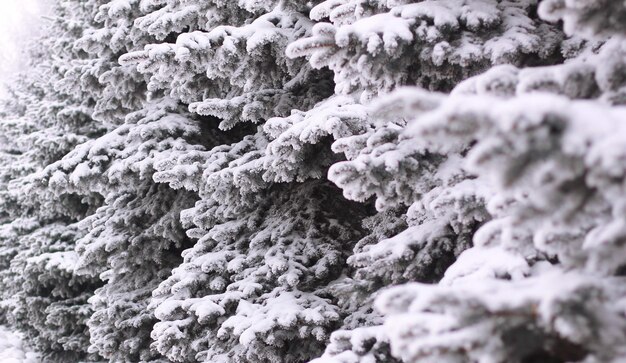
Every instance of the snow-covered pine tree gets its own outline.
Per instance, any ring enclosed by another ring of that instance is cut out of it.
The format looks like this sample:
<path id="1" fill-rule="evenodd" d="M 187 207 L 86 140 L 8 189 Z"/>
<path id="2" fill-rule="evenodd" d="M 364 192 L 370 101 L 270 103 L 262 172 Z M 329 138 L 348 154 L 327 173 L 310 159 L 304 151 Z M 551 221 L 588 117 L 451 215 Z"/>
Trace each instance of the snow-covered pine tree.
<path id="1" fill-rule="evenodd" d="M 23 143 L 18 142 L 21 136 L 33 132 L 33 122 L 23 117 L 27 99 L 20 92 L 20 88 L 29 86 L 25 84 L 21 87 L 15 82 L 10 89 L 10 95 L 1 101 L 0 110 L 1 145 L 0 158 L 0 206 L 1 213 L 0 224 L 0 240 L 2 241 L 0 249 L 0 285 L 3 289 L 0 311 L 1 315 L 0 319 L 3 323 L 7 323 L 11 295 L 6 288 L 11 284 L 13 276 L 10 271 L 11 262 L 20 250 L 20 244 L 19 237 L 31 231 L 37 224 L 35 218 L 21 218 L 19 205 L 15 197 L 9 191 L 9 182 L 32 170 L 27 167 L 22 169 L 24 165 L 16 163 L 25 151 Z M 28 87 L 28 94 L 35 94 L 33 87 Z"/>
<path id="2" fill-rule="evenodd" d="M 4 109 L 1 122 L 6 141 L 3 155 L 11 155 L 3 167 L 3 184 L 0 191 L 4 217 L 2 227 L 3 263 L 2 280 L 3 316 L 14 326 L 24 331 L 30 342 L 39 350 L 46 361 L 73 361 L 87 359 L 88 335 L 86 321 L 91 314 L 87 301 L 98 284 L 96 280 L 77 276 L 73 270 L 76 259 L 75 242 L 84 232 L 74 223 L 89 210 L 88 201 L 66 196 L 56 198 L 47 190 L 42 190 L 32 177 L 39 170 L 60 158 L 75 146 L 101 130 L 97 125 L 91 125 L 91 103 L 93 99 L 74 92 L 64 92 L 61 87 L 72 61 L 83 57 L 82 53 L 72 50 L 72 44 L 92 17 L 69 3 L 59 3 L 55 10 L 59 16 L 48 20 L 57 37 L 44 37 L 38 45 L 33 45 L 31 67 L 10 90 L 8 104 Z"/>
<path id="3" fill-rule="evenodd" d="M 170 274 L 171 268 L 180 264 L 181 247 L 186 247 L 187 239 L 179 222 L 181 210 L 192 206 L 195 199 L 192 193 L 170 189 L 167 185 L 155 183 L 152 179 L 155 161 L 184 150 L 198 148 L 187 142 L 197 140 L 201 133 L 199 125 L 178 106 L 176 101 L 165 97 L 143 105 L 143 109 L 127 116 L 125 123 L 103 136 L 80 145 L 62 160 L 49 166 L 42 174 L 42 178 L 57 194 L 70 193 L 82 195 L 95 191 L 105 197 L 104 204 L 92 215 L 80 222 L 90 232 L 78 242 L 79 259 L 77 271 L 82 274 L 101 277 L 106 283 L 90 301 L 95 311 L 89 322 L 92 349 L 111 361 L 150 361 L 160 359 L 157 352 L 150 349 L 150 333 L 155 322 L 153 312 L 147 308 L 153 290 Z"/>
<path id="4" fill-rule="evenodd" d="M 166 41 L 120 57 L 122 64 L 138 64 L 138 70 L 150 76 L 149 89 L 154 92 L 161 89 L 202 118 L 194 117 L 213 138 L 197 142 L 198 147 L 183 147 L 156 163 L 154 180 L 197 193 L 201 200 L 182 217 L 190 237 L 198 240 L 193 248 L 184 253 L 184 263 L 155 291 L 152 306 L 159 320 L 153 331 L 154 347 L 173 361 L 283 361 L 304 362 L 321 353 L 328 335 L 340 320 L 341 314 L 325 287 L 327 283 L 340 275 L 348 252 L 359 234 L 360 206 L 348 203 L 342 206 L 337 189 L 320 179 L 334 160 L 327 132 L 313 121 L 308 131 L 304 122 L 292 129 L 294 121 L 273 117 L 287 116 L 292 108 L 307 109 L 333 92 L 330 72 L 313 70 L 303 59 L 291 60 L 284 55 L 286 46 L 299 37 L 309 35 L 312 23 L 306 16 L 307 5 L 296 2 L 243 2 L 239 4 L 193 1 L 187 2 L 167 1 L 162 8 L 137 20 L 138 25 Z M 256 129 L 245 123 L 265 123 L 273 125 Z M 306 140 L 298 140 L 303 131 L 308 135 Z"/>
<path id="5" fill-rule="evenodd" d="M 473 239 L 475 246 L 461 254 L 438 285 L 412 283 L 394 288 L 382 294 L 376 301 L 377 310 L 384 315 L 377 326 L 336 333 L 321 362 L 388 361 L 374 342 L 383 341 L 389 344 L 391 357 L 402 362 L 616 362 L 624 359 L 623 343 L 626 338 L 623 301 L 623 189 L 624 110 L 610 108 L 612 104 L 624 103 L 625 63 L 622 25 L 610 19 L 624 12 L 624 4 L 592 1 L 568 2 L 555 0 L 541 2 L 538 13 L 548 21 L 562 20 L 568 36 L 561 46 L 566 62 L 558 65 L 524 69 L 508 66 L 498 66 L 457 86 L 450 96 L 428 94 L 421 90 L 402 90 L 375 105 L 373 113 L 384 120 L 396 119 L 402 109 L 408 126 L 399 131 L 398 151 L 384 159 L 397 166 L 413 148 L 441 155 L 460 155 L 460 167 L 469 175 L 464 182 L 475 180 L 491 193 L 484 194 L 491 220 L 479 228 Z"/>
<path id="6" fill-rule="evenodd" d="M 288 1 L 284 0 L 59 0 L 54 25 L 59 32 L 35 81 L 28 81 L 23 100 L 14 102 L 0 127 L 21 134 L 0 150 L 0 173 L 1 226 L 3 283 L 16 298 L 3 303 L 9 317 L 29 333 L 49 359 L 79 360 L 86 357 L 85 320 L 89 317 L 90 351 L 112 362 L 305 362 L 323 354 L 316 362 L 609 362 L 624 359 L 623 226 L 623 111 L 611 106 L 626 103 L 624 6 L 621 2 L 584 0 L 366 0 Z M 104 284 L 85 306 L 99 276 Z"/>
<path id="7" fill-rule="evenodd" d="M 148 105 L 145 78 L 131 67 L 119 65 L 118 56 L 154 40 L 152 36 L 133 27 L 133 22 L 145 9 L 135 1 L 88 1 L 77 4 L 91 10 L 92 23 L 72 45 L 85 54 L 85 58 L 75 62 L 72 72 L 65 77 L 64 87 L 76 91 L 73 77 L 83 80 L 88 75 L 92 76 L 88 90 L 98 89 L 92 113 L 96 126 L 107 130 L 103 136 L 89 140 L 75 148 L 60 161 L 50 165 L 34 178 L 56 197 L 70 195 L 85 199 L 97 194 L 99 202 L 80 222 L 79 226 L 88 232 L 76 242 L 77 259 L 74 273 L 90 279 L 100 279 L 105 283 L 89 301 L 93 310 L 88 322 L 90 335 L 89 351 L 114 362 L 154 361 L 160 359 L 158 353 L 150 348 L 150 332 L 154 322 L 153 314 L 146 309 L 152 291 L 169 273 L 170 269 L 180 263 L 180 247 L 186 239 L 179 226 L 179 210 L 192 204 L 189 194 L 174 191 L 151 181 L 151 164 L 161 151 L 172 149 L 180 150 L 170 138 L 195 136 L 199 128 L 190 124 L 176 104 L 158 96 Z M 140 112 L 128 113 L 143 108 Z"/>
<path id="8" fill-rule="evenodd" d="M 379 309 L 388 315 L 383 330 L 390 338 L 392 350 L 405 361 L 421 360 L 430 361 L 483 360 L 508 361 L 618 361 L 623 358 L 622 347 L 625 335 L 622 305 L 624 294 L 622 288 L 623 251 L 620 241 L 620 196 L 621 181 L 617 159 L 623 146 L 620 131 L 624 110 L 612 110 L 601 104 L 569 100 L 544 94 L 518 96 L 510 100 L 479 96 L 452 97 L 441 105 L 440 109 L 418 119 L 405 135 L 428 141 L 434 148 L 445 149 L 461 146 L 469 149 L 466 167 L 480 176 L 484 175 L 497 192 L 487 204 L 494 219 L 479 229 L 474 239 L 476 246 L 462 254 L 457 262 L 448 269 L 442 286 L 414 285 L 397 288 L 379 299 Z"/>

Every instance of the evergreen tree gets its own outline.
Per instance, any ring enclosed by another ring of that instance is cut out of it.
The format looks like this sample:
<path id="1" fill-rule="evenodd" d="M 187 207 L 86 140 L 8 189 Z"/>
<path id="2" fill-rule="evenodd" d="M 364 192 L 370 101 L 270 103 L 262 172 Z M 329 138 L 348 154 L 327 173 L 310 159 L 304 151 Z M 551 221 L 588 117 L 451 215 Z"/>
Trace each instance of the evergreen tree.
<path id="1" fill-rule="evenodd" d="M 599 24 L 599 14 L 624 12 L 623 4 L 609 9 L 590 1 L 586 7 L 559 1 L 545 1 L 540 4 L 539 14 L 549 20 L 563 20 L 568 37 L 562 44 L 563 57 L 570 58 L 565 64 L 519 70 L 513 66 L 498 66 L 457 86 L 450 96 L 436 95 L 419 90 L 401 90 L 373 106 L 373 114 L 385 120 L 395 120 L 399 112 L 408 125 L 399 131 L 399 141 L 392 146 L 396 154 L 379 152 L 386 164 L 399 165 L 407 162 L 405 155 L 415 148 L 441 155 L 457 155 L 467 176 L 460 184 L 475 180 L 489 193 L 482 193 L 490 221 L 481 226 L 473 236 L 474 246 L 460 255 L 438 285 L 411 283 L 388 290 L 376 300 L 377 311 L 385 315 L 373 327 L 335 333 L 324 356 L 315 362 L 387 361 L 389 355 L 402 362 L 563 362 L 567 361 L 610 362 L 623 360 L 623 341 L 626 337 L 623 317 L 621 280 L 623 261 L 620 240 L 620 193 L 612 187 L 622 183 L 617 160 L 621 147 L 621 130 L 624 114 L 609 105 L 623 103 L 624 71 L 623 41 L 620 26 Z M 366 183 L 335 177 L 332 172 L 360 170 L 340 164 L 334 165 L 329 176 L 351 188 L 349 196 L 361 196 Z"/>
<path id="2" fill-rule="evenodd" d="M 626 4 L 608 0 L 239 0 L 57 0 L 45 46 L 32 51 L 37 62 L 0 109 L 0 276 L 3 319 L 24 330 L 48 361 L 173 362 L 405 363 L 424 362 L 618 362 L 625 359 L 626 327 L 624 300 L 624 129 L 626 94 Z"/>
<path id="3" fill-rule="evenodd" d="M 140 179 L 162 183 L 152 186 L 159 195 L 149 195 L 154 199 L 169 195 L 190 195 L 185 191 L 174 192 L 181 187 L 201 197 L 196 207 L 183 213 L 189 236 L 200 240 L 185 254 L 185 261 L 155 292 L 150 307 L 162 322 L 155 325 L 152 335 L 154 348 L 174 361 L 233 359 L 245 361 L 270 360 L 306 361 L 322 351 L 326 337 L 339 318 L 339 313 L 324 291 L 316 291 L 339 274 L 348 249 L 345 245 L 359 233 L 359 226 L 349 220 L 347 212 L 333 211 L 335 189 L 319 182 L 300 184 L 313 177 L 320 178 L 333 159 L 330 150 L 319 155 L 315 149 L 297 150 L 290 164 L 283 165 L 280 155 L 263 155 L 273 138 L 262 130 L 247 126 L 241 122 L 261 122 L 273 116 L 287 115 L 293 107 L 309 107 L 330 93 L 329 73 L 312 70 L 303 60 L 290 60 L 283 55 L 287 44 L 310 29 L 311 22 L 299 12 L 307 10 L 305 5 L 268 3 L 231 5 L 169 1 L 158 9 L 136 20 L 135 24 L 158 39 L 163 37 L 166 44 L 153 44 L 121 57 L 122 64 L 138 64 L 138 70 L 150 76 L 148 86 L 156 105 L 166 102 L 159 94 L 167 94 L 175 104 L 189 105 L 190 116 L 180 109 L 173 111 L 184 116 L 185 128 L 178 131 L 171 118 L 159 120 L 155 110 L 145 107 L 143 111 L 152 124 L 141 126 L 128 116 L 125 127 L 114 132 L 129 136 L 119 143 L 102 138 L 108 154 L 115 143 L 122 150 L 105 159 L 116 161 L 114 165 L 100 162 L 92 175 L 113 171 L 121 178 L 127 173 L 137 173 Z M 107 290 L 130 267 L 121 255 L 142 261 L 166 262 L 162 256 L 150 257 L 144 253 L 126 254 L 126 249 L 92 249 L 86 244 L 85 264 L 101 258 L 103 251 L 109 260 L 119 262 L 121 267 L 107 271 Z M 93 336 L 104 337 L 93 346 L 106 345 L 104 336 L 93 331 L 103 328 L 109 338 L 125 334 L 117 330 L 124 315 L 108 308 L 109 321 L 91 325 Z M 70 154 L 61 167 L 71 184 L 80 184 L 73 176 L 82 169 Z M 150 240 L 156 250 L 167 249 L 166 243 L 185 246 L 185 236 L 175 236 L 170 232 L 162 248 L 156 240 Z M 99 149 L 81 152 L 91 165 L 101 159 Z M 149 324 L 131 335 L 137 338 L 153 330 Z M 197 20 L 198 6 L 209 9 L 206 19 Z M 135 147 L 130 140 L 139 135 L 147 144 Z M 50 170 L 50 183 L 65 180 Z M 125 212 L 116 205 L 107 218 Z M 108 236 L 115 233 L 107 223 L 101 228 Z M 209 248 L 214 243 L 223 250 L 215 255 Z M 155 132 L 163 132 L 163 146 L 159 145 Z M 107 358 L 123 359 L 98 348 Z M 229 271 L 220 271 L 220 266 L 229 261 Z M 277 182 L 297 182 L 293 185 L 273 185 Z M 163 279 L 167 272 L 161 271 L 154 280 Z M 105 188 L 118 188 L 111 179 Z M 300 156 L 310 160 L 312 164 L 300 163 Z M 266 318 L 250 315 L 255 309 Z M 198 262 L 204 260 L 205 267 L 198 270 Z M 180 17 L 173 28 L 171 17 Z M 119 162 L 127 155 L 132 157 L 126 163 Z M 128 228 L 118 231 L 127 238 Z M 202 282 L 215 280 L 208 288 Z M 301 340 L 308 349 L 295 345 Z M 181 256 L 174 248 L 171 256 Z M 93 190 L 87 183 L 83 191 Z M 195 214 L 207 216 L 198 220 Z M 187 303 L 178 306 L 183 297 Z"/>
<path id="4" fill-rule="evenodd" d="M 75 93 L 64 93 L 62 85 L 74 59 L 79 59 L 84 56 L 72 49 L 72 43 L 80 34 L 90 17 L 72 4 L 64 3 L 55 8 L 59 17 L 50 19 L 52 29 L 61 35 L 57 38 L 44 38 L 43 47 L 33 49 L 30 70 L 14 85 L 9 93 L 12 97 L 5 105 L 2 123 L 7 141 L 3 155 L 11 157 L 3 167 L 3 181 L 1 189 L 3 212 L 2 238 L 3 252 L 2 291 L 4 319 L 25 332 L 28 339 L 42 354 L 42 359 L 50 361 L 69 361 L 90 358 L 87 350 L 89 336 L 85 324 L 92 312 L 87 302 L 98 282 L 77 276 L 74 272 L 74 264 L 77 258 L 74 248 L 75 242 L 84 232 L 74 223 L 88 211 L 90 202 L 67 196 L 56 198 L 47 190 L 40 188 L 33 176 L 45 166 L 59 159 L 67 152 L 93 135 L 103 131 L 97 125 L 91 125 L 91 99 Z"/>
<path id="5" fill-rule="evenodd" d="M 185 146 L 185 138 L 199 134 L 199 127 L 180 114 L 175 102 L 160 98 L 157 102 L 147 104 L 144 109 L 128 116 L 125 123 L 106 135 L 78 146 L 62 160 L 46 168 L 42 174 L 43 179 L 58 196 L 67 193 L 83 195 L 95 192 L 105 197 L 103 205 L 80 223 L 89 232 L 77 242 L 78 261 L 75 271 L 88 276 L 99 276 L 106 283 L 90 301 L 95 311 L 89 321 L 91 336 L 91 350 L 112 361 L 148 361 L 159 357 L 149 348 L 150 342 L 149 334 L 154 323 L 153 313 L 147 309 L 151 293 L 170 273 L 170 269 L 180 263 L 180 248 L 184 246 L 186 239 L 179 222 L 180 209 L 192 206 L 194 200 L 191 194 L 173 190 L 153 182 L 154 162 Z"/>

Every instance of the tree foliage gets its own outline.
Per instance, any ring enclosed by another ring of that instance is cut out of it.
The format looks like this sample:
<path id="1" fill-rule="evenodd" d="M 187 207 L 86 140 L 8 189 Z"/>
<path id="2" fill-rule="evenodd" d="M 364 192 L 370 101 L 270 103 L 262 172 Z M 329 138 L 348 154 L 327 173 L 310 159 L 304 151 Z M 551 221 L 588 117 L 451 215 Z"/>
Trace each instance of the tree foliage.
<path id="1" fill-rule="evenodd" d="M 318 0 L 310 2 L 275 0 L 57 0 L 42 47 L 32 49 L 33 64 L 0 107 L 0 275 L 2 320 L 24 331 L 47 361 L 300 363 L 529 362 L 618 362 L 625 359 L 626 325 L 624 306 L 624 168 L 626 81 L 625 3 L 606 0 Z"/>

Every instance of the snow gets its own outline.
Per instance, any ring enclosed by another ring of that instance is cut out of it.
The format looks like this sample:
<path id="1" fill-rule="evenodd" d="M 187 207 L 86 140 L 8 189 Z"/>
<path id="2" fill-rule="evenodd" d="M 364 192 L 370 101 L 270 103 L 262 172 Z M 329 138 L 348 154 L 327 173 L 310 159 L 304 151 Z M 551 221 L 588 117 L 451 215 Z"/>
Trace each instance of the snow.
<path id="1" fill-rule="evenodd" d="M 44 253 L 38 256 L 32 257 L 27 259 L 27 263 L 37 264 L 41 264 L 45 263 L 45 269 L 48 270 L 54 269 L 54 268 L 70 272 L 72 272 L 77 263 L 78 259 L 78 254 L 74 251 L 68 251 L 64 252 Z"/>
<path id="2" fill-rule="evenodd" d="M 12 102 L 0 106 L 0 144 L 0 252 L 0 300 L 3 314 L 24 333 L 0 329 L 0 363 L 38 361 L 27 345 L 36 346 L 44 360 L 67 352 L 85 360 L 87 351 L 114 363 L 133 360 L 237 362 L 307 362 L 323 354 L 325 363 L 422 362 L 520 362 L 533 360 L 613 362 L 626 360 L 626 277 L 622 275 L 626 252 L 626 108 L 616 106 L 626 103 L 626 25 L 609 23 L 615 38 L 596 46 L 565 37 L 560 25 L 537 18 L 537 0 L 321 0 L 312 2 L 169 0 L 54 0 L 59 5 L 49 38 L 43 40 L 41 64 L 26 75 Z M 595 34 L 602 30 L 596 15 L 626 13 L 626 2 L 576 9 L 570 0 L 542 0 L 540 13 Z M 571 347 L 587 356 L 562 354 Z"/>
<path id="3" fill-rule="evenodd" d="M 28 347 L 26 347 L 21 334 L 13 332 L 4 326 L 0 326 L 0 362 L 5 363 L 38 363 L 40 360 L 36 353 L 32 352 Z"/>

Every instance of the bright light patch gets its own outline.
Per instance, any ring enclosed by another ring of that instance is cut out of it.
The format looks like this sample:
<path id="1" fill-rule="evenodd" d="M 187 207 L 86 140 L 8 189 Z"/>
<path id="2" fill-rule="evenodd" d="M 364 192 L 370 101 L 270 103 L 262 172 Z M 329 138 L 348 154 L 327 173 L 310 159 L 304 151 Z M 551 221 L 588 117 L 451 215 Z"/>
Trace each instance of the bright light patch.
<path id="1" fill-rule="evenodd" d="M 31 36 L 36 33 L 42 20 L 38 15 L 41 9 L 40 0 L 0 0 L 0 83 L 4 82 L 14 74 L 25 64 L 24 60 L 23 47 Z"/>

